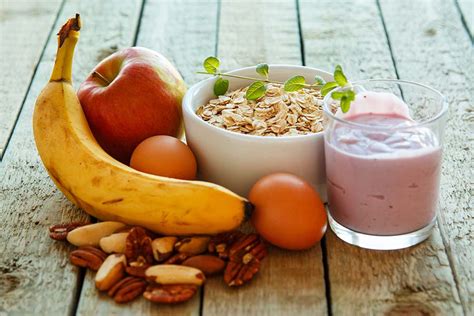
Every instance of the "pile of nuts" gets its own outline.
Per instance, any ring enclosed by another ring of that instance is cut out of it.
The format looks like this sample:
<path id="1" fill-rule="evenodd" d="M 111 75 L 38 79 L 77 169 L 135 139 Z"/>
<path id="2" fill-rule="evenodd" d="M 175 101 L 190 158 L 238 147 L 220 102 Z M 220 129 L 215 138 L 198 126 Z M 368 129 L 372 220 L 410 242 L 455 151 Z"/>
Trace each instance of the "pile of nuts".
<path id="1" fill-rule="evenodd" d="M 261 261 L 267 254 L 265 245 L 257 234 L 247 234 L 237 231 L 211 236 L 195 236 L 189 237 L 159 236 L 141 227 L 131 227 L 119 222 L 108 221 L 93 224 L 73 223 L 54 225 L 50 227 L 50 238 L 57 240 L 66 240 L 79 248 L 70 253 L 71 264 L 96 271 L 95 284 L 98 290 L 105 291 L 118 303 L 125 303 L 133 300 L 142 294 L 147 299 L 154 302 L 170 304 L 184 302 L 192 298 L 208 277 L 224 272 L 224 281 L 230 286 L 240 286 L 250 281 L 259 270 Z"/>

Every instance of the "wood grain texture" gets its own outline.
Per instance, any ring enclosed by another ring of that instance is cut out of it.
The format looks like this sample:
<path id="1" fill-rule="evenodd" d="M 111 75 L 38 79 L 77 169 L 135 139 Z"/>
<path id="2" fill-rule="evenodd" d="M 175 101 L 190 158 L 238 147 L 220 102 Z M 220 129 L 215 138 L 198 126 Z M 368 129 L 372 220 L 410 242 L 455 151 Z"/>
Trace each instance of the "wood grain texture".
<path id="1" fill-rule="evenodd" d="M 40 62 L 17 125 L 0 167 L 0 294 L 0 314 L 5 313 L 15 315 L 57 315 L 72 314 L 75 308 L 79 271 L 69 263 L 68 256 L 73 247 L 49 239 L 47 227 L 55 223 L 89 219 L 87 215 L 73 206 L 53 184 L 45 172 L 35 148 L 32 132 L 32 115 L 36 97 L 49 79 L 55 57 L 57 42 L 55 36 L 49 39 L 44 55 Z M 135 27 L 137 23 L 140 2 L 109 1 L 105 2 L 76 0 L 66 3 L 54 28 L 56 31 L 70 17 L 76 12 L 81 12 L 84 23 L 74 62 L 74 77 L 77 85 L 103 56 L 103 51 L 114 45 L 118 47 L 130 45 L 133 40 Z"/>
<path id="2" fill-rule="evenodd" d="M 218 7 L 217 0 L 180 0 L 176 1 L 160 0 L 148 0 L 146 4 L 144 11 L 138 36 L 137 45 L 147 47 L 155 50 L 166 56 L 179 70 L 187 84 L 190 85 L 206 77 L 195 73 L 202 69 L 202 62 L 208 56 L 215 55 L 216 41 L 216 28 Z"/>
<path id="3" fill-rule="evenodd" d="M 1 71 L 0 84 L 0 161 L 12 131 L 37 64 L 61 4 L 61 0 L 46 1 L 16 0 L 1 0 L 0 5 L 0 67 Z"/>
<path id="4" fill-rule="evenodd" d="M 471 35 L 471 39 L 474 34 L 474 0 L 456 0 L 461 10 L 461 12 L 465 20 L 469 31 Z"/>
<path id="5" fill-rule="evenodd" d="M 271 248 L 268 256 L 264 261 L 260 271 L 254 280 L 242 288 L 228 288 L 220 277 L 209 280 L 204 289 L 203 315 L 210 315 L 325 315 L 327 311 L 321 249 L 318 245 L 305 252 L 292 252 Z M 219 30 L 218 56 L 221 60 L 223 70 L 229 70 L 240 67 L 255 65 L 262 62 L 275 63 L 301 64 L 301 56 L 298 31 L 296 6 L 294 1 L 222 1 Z"/>
<path id="6" fill-rule="evenodd" d="M 399 251 L 380 251 L 364 250 L 344 243 L 331 232 L 327 233 L 327 242 L 329 273 L 331 288 L 332 311 L 336 315 L 382 315 L 386 314 L 457 315 L 462 313 L 459 296 L 439 229 L 436 228 L 429 240 L 415 247 Z M 375 1 L 340 1 L 337 6 L 331 5 L 331 1 L 301 1 L 302 27 L 307 65 L 333 70 L 334 64 L 341 63 L 350 79 L 375 78 L 396 78 L 395 70 L 381 18 Z M 403 14 L 420 12 L 408 6 L 403 9 L 398 8 L 390 11 L 397 14 L 397 27 Z M 350 12 L 358 12 L 352 14 L 342 22 L 336 23 L 341 12 Z M 405 30 L 404 35 L 407 40 L 411 40 L 410 31 Z M 408 24 L 410 20 L 404 20 L 404 25 Z"/>
<path id="7" fill-rule="evenodd" d="M 442 172 L 439 223 L 466 316 L 474 314 L 474 236 L 473 163 L 472 153 L 474 141 L 473 130 L 474 124 L 474 102 L 473 47 L 469 37 L 464 31 L 457 9 L 448 1 L 421 1 L 413 2 L 404 0 L 395 2 L 385 0 L 380 3 L 392 46 L 392 50 L 401 79 L 418 81 L 432 86 L 446 95 L 450 108 L 448 122 L 445 131 L 444 158 Z M 430 32 L 425 31 L 428 24 Z M 397 12 L 406 12 L 398 15 Z"/>

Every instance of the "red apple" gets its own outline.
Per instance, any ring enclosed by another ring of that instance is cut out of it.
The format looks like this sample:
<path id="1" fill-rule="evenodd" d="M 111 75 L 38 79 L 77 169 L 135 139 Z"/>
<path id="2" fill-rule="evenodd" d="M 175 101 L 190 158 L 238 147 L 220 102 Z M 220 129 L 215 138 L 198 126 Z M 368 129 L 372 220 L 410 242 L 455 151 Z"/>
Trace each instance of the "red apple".
<path id="1" fill-rule="evenodd" d="M 91 129 L 98 142 L 106 152 L 119 161 L 128 164 L 133 151 L 138 144 L 147 138 L 156 135 L 166 135 L 179 137 L 182 131 L 181 101 L 186 89 L 185 83 L 177 70 L 164 56 L 152 50 L 140 47 L 132 47 L 116 52 L 99 63 L 88 77 L 81 85 L 78 91 L 78 96 Z"/>

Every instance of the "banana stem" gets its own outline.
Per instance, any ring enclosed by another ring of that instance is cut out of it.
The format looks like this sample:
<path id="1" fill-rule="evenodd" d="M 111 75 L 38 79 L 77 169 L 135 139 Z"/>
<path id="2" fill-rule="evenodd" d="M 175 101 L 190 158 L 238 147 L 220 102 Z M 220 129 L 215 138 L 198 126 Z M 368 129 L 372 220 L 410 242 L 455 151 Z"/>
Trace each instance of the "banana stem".
<path id="1" fill-rule="evenodd" d="M 76 14 L 76 17 L 70 19 L 63 25 L 58 34 L 58 46 L 56 58 L 53 70 L 50 81 L 63 81 L 72 82 L 72 64 L 75 46 L 78 40 L 81 26 L 80 14 Z"/>

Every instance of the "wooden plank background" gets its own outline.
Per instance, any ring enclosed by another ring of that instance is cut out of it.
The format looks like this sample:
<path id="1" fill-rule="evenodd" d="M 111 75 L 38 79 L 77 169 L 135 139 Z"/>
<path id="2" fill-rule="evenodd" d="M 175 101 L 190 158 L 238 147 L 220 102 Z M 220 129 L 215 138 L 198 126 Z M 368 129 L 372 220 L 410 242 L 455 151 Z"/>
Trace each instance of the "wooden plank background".
<path id="1" fill-rule="evenodd" d="M 11 134 L 34 73 L 36 64 L 38 63 L 42 53 L 45 41 L 51 35 L 52 27 L 61 4 L 60 0 L 46 2 L 42 1 L 14 0 L 1 0 L 0 5 L 0 36 L 1 40 L 0 51 L 0 68 L 2 72 L 0 79 L 0 90 L 2 98 L 0 105 L 0 159 L 2 158 L 4 149 Z"/>
<path id="2" fill-rule="evenodd" d="M 197 315 L 357 315 L 408 314 L 431 315 L 474 315 L 474 287 L 472 170 L 473 84 L 472 54 L 473 0 L 360 0 L 356 1 L 304 0 L 260 0 L 256 1 L 204 0 L 169 0 L 97 1 L 92 0 L 10 1 L 2 0 L 0 9 L 0 63 L 2 71 L 0 85 L 0 183 L 0 315 L 90 314 Z M 163 53 L 177 66 L 188 84 L 198 82 L 202 59 L 210 55 L 219 55 L 226 70 L 261 62 L 299 64 L 330 70 L 340 62 L 351 78 L 397 78 L 422 82 L 437 88 L 448 97 L 451 107 L 446 136 L 441 192 L 439 224 L 428 241 L 411 249 L 383 252 L 363 250 L 346 244 L 329 232 L 323 243 L 306 252 L 289 252 L 272 248 L 259 275 L 252 284 L 241 289 L 228 289 L 219 278 L 211 279 L 198 296 L 184 305 L 170 307 L 152 304 L 142 299 L 125 306 L 118 305 L 96 292 L 91 275 L 68 264 L 69 246 L 49 240 L 46 228 L 53 223 L 75 220 L 87 220 L 88 216 L 68 202 L 54 186 L 44 171 L 34 146 L 31 123 L 35 99 L 49 78 L 56 49 L 55 31 L 75 12 L 80 12 L 84 23 L 74 62 L 74 80 L 76 88 L 97 62 L 114 51 L 133 45 L 145 46 Z"/>

